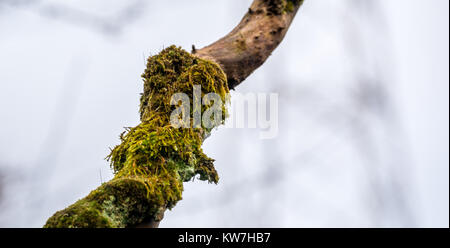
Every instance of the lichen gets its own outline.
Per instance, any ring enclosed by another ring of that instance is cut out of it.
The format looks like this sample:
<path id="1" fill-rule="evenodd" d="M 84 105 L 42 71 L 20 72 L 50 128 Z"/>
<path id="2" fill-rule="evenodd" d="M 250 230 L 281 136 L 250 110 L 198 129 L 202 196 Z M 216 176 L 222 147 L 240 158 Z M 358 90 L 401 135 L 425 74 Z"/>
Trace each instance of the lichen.
<path id="1" fill-rule="evenodd" d="M 158 54 L 149 58 L 146 69 L 142 76 L 144 83 L 144 91 L 141 96 L 140 111 L 141 123 L 133 128 L 129 128 L 120 135 L 121 143 L 113 148 L 107 158 L 110 162 L 115 175 L 113 180 L 92 191 L 88 196 L 65 209 L 58 212 L 47 221 L 45 227 L 123 227 L 132 226 L 145 220 L 154 218 L 161 209 L 171 209 L 182 198 L 183 182 L 189 181 L 198 175 L 200 180 L 206 180 L 212 183 L 218 183 L 219 177 L 213 165 L 213 160 L 204 154 L 201 147 L 204 138 L 208 136 L 214 127 L 186 128 L 174 128 L 170 123 L 170 115 L 176 106 L 170 104 L 171 96 L 176 93 L 184 93 L 188 95 L 192 103 L 194 85 L 201 85 L 201 96 L 210 93 L 217 93 L 222 101 L 222 117 L 226 117 L 226 106 L 228 89 L 226 76 L 219 66 L 213 62 L 198 58 L 175 46 L 170 46 Z M 202 114 L 208 107 L 202 104 L 201 110 Z M 191 108 L 191 118 L 193 113 Z"/>

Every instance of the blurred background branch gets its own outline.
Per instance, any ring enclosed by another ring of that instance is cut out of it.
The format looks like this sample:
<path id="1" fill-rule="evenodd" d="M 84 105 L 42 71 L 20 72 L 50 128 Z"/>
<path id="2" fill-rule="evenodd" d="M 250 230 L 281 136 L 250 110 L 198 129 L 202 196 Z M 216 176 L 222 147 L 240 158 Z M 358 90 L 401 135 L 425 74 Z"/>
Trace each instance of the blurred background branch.
<path id="1" fill-rule="evenodd" d="M 20 8 L 29 10 L 35 13 L 48 18 L 66 22 L 71 25 L 78 25 L 92 30 L 92 31 L 111 36 L 121 35 L 125 29 L 141 18 L 147 7 L 148 2 L 143 0 L 139 0 L 125 1 L 128 3 L 118 11 L 107 16 L 103 16 L 102 13 L 91 13 L 88 11 L 69 6 L 65 3 L 61 3 L 61 1 L 26 0 L 0 0 L 0 6 L 12 8 Z M 108 4 L 106 1 L 104 4 Z"/>

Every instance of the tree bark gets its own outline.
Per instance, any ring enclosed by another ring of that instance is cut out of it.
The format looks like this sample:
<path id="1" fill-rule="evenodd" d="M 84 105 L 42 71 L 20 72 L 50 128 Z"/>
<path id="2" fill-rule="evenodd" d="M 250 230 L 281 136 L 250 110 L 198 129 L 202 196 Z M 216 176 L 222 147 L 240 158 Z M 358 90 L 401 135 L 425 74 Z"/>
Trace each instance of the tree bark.
<path id="1" fill-rule="evenodd" d="M 219 64 L 227 76 L 229 87 L 231 90 L 243 81 L 255 70 L 263 64 L 273 51 L 281 42 L 287 33 L 288 29 L 303 1 L 275 0 L 255 0 L 239 24 L 229 34 L 212 44 L 197 51 L 193 51 L 195 55 L 202 58 L 211 60 Z"/>
<path id="2" fill-rule="evenodd" d="M 182 181 L 163 181 L 158 178 L 158 174 L 150 175 L 144 176 L 130 176 L 118 177 L 104 184 L 84 198 L 65 209 L 54 214 L 47 222 L 46 227 L 158 227 L 166 209 L 172 207 L 168 202 L 176 204 L 178 192 L 181 200 Z M 213 44 L 198 50 L 193 47 L 191 58 L 186 57 L 186 61 L 192 62 L 194 67 L 200 64 L 208 68 L 211 72 L 215 72 L 214 65 L 222 71 L 223 84 L 226 88 L 225 75 L 228 83 L 228 88 L 232 89 L 238 85 L 255 70 L 264 63 L 274 50 L 282 41 L 303 0 L 254 0 L 241 22 L 227 35 Z M 202 167 L 207 172 L 211 170 L 215 173 L 212 162 L 206 160 L 206 164 Z M 166 70 L 167 65 L 157 60 L 156 70 Z M 152 110 L 150 105 L 146 102 L 142 107 Z M 184 66 L 176 64 L 168 67 L 177 68 Z M 220 80 L 220 72 L 215 79 Z M 154 188 L 149 189 L 149 185 L 153 184 Z M 163 85 L 159 90 L 166 90 Z M 179 69 L 169 69 L 173 72 Z M 171 199 L 166 199 L 162 196 L 167 196 Z M 162 156 L 162 163 L 166 163 Z M 217 182 L 215 178 L 211 180 Z"/>

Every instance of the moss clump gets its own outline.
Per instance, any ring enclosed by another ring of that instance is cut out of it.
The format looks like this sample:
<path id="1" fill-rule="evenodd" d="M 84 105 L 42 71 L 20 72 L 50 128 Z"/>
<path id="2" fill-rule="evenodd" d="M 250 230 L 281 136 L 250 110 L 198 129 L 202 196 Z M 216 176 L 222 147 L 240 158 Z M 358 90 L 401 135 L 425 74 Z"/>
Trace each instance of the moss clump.
<path id="1" fill-rule="evenodd" d="M 144 91 L 141 97 L 140 114 L 142 123 L 136 127 L 129 129 L 126 133 L 121 135 L 122 143 L 114 148 L 109 156 L 110 161 L 117 178 L 133 176 L 148 178 L 156 178 L 169 184 L 167 190 L 162 190 L 160 197 L 166 200 L 166 206 L 170 208 L 174 206 L 177 201 L 181 199 L 182 182 L 191 180 L 195 175 L 199 175 L 201 180 L 218 183 L 218 176 L 211 159 L 204 154 L 201 148 L 204 137 L 212 130 L 203 128 L 173 128 L 170 124 L 170 115 L 176 106 L 170 105 L 171 97 L 176 93 L 186 93 L 193 102 L 193 85 L 201 85 L 202 97 L 206 94 L 213 92 L 218 94 L 225 104 L 228 90 L 226 76 L 217 64 L 195 57 L 180 48 L 172 46 L 163 51 L 158 55 L 149 58 L 147 67 L 142 76 L 144 80 Z M 202 105 L 202 112 L 206 110 L 207 106 Z M 222 112 L 227 113 L 223 103 Z M 193 109 L 190 110 L 192 124 Z M 149 191 L 155 185 L 148 185 Z"/>
<path id="2" fill-rule="evenodd" d="M 210 133 L 211 128 L 173 128 L 170 124 L 170 115 L 176 106 L 170 104 L 171 97 L 176 93 L 184 93 L 189 96 L 192 102 L 194 85 L 201 85 L 201 96 L 213 92 L 219 94 L 224 104 L 226 100 L 226 96 L 229 91 L 226 80 L 226 76 L 217 64 L 198 58 L 179 48 L 172 46 L 163 51 L 158 55 L 149 58 L 147 68 L 142 76 L 144 80 L 144 92 L 141 97 L 140 115 L 142 123 L 136 127 L 128 130 L 121 137 L 122 143 L 114 148 L 108 157 L 117 177 L 130 176 L 156 176 L 167 179 L 172 178 L 181 181 L 188 181 L 198 174 L 201 180 L 206 180 L 217 183 L 218 179 L 217 173 L 212 165 L 212 160 L 203 153 L 201 147 L 204 137 Z M 208 106 L 202 105 L 201 112 L 205 111 Z M 222 107 L 222 113 L 226 113 L 225 103 Z M 191 109 L 191 123 L 193 123 L 193 109 Z"/>
<path id="3" fill-rule="evenodd" d="M 225 74 L 217 64 L 196 57 L 176 46 L 172 46 L 163 50 L 160 54 L 150 57 L 145 71 L 142 76 L 144 83 L 144 91 L 141 97 L 140 112 L 141 124 L 133 128 L 128 129 L 120 135 L 121 143 L 115 147 L 107 157 L 115 174 L 114 179 L 95 190 L 87 197 L 77 202 L 64 210 L 58 212 L 49 219 L 45 227 L 123 227 L 132 226 L 145 220 L 154 218 L 161 209 L 172 208 L 182 198 L 183 182 L 191 180 L 198 174 L 200 180 L 206 180 L 217 184 L 219 177 L 213 165 L 213 160 L 205 155 L 201 148 L 204 138 L 208 136 L 213 128 L 173 128 L 170 123 L 170 115 L 176 107 L 170 104 L 172 95 L 176 93 L 186 93 L 193 102 L 193 85 L 201 85 L 201 96 L 212 92 L 218 94 L 223 102 L 222 113 L 226 114 L 226 96 L 229 91 Z M 202 105 L 201 113 L 209 107 Z M 191 107 L 191 123 L 193 123 L 193 111 Z"/>
<path id="4" fill-rule="evenodd" d="M 97 189 L 93 191 L 85 198 L 78 201 L 64 210 L 56 212 L 47 222 L 44 227 L 57 228 L 85 228 L 94 227 L 98 228 L 107 227 L 123 227 L 144 221 L 154 214 L 158 211 L 153 206 L 160 204 L 157 198 L 153 198 L 147 197 L 146 189 L 146 185 L 142 179 L 124 178 L 111 181 L 102 185 Z"/>

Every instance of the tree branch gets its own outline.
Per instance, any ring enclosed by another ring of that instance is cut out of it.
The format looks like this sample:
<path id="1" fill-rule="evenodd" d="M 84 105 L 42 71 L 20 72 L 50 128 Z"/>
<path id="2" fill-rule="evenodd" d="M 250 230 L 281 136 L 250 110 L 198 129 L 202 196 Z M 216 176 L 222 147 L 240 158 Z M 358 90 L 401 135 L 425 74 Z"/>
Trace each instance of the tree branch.
<path id="1" fill-rule="evenodd" d="M 282 41 L 297 11 L 303 2 L 302 0 L 255 0 L 239 25 L 229 34 L 211 45 L 190 54 L 182 49 L 172 46 L 149 58 L 147 68 L 142 76 L 144 80 L 144 92 L 141 98 L 141 123 L 121 135 L 122 143 L 114 148 L 109 157 L 116 176 L 110 181 L 103 184 L 87 196 L 49 218 L 45 227 L 158 227 L 166 209 L 171 209 L 180 200 L 184 183 L 199 175 L 199 179 L 217 183 L 219 178 L 213 164 L 213 159 L 208 158 L 201 149 L 201 144 L 214 127 L 184 128 L 172 128 L 170 121 L 173 107 L 169 100 L 176 93 L 184 93 L 195 99 L 192 92 L 195 85 L 201 85 L 201 96 L 215 91 L 224 103 L 227 99 L 226 94 L 266 61 L 272 52 Z M 221 106 L 225 112 L 225 103 Z M 200 112 L 207 107 L 201 107 Z"/>
<path id="2" fill-rule="evenodd" d="M 298 10 L 302 4 L 304 0 L 255 0 L 242 20 L 229 34 L 212 44 L 199 50 L 195 51 L 195 55 L 202 58 L 211 60 L 219 64 L 226 74 L 228 80 L 229 88 L 232 89 L 244 80 L 255 70 L 263 64 L 273 51 L 282 41 L 286 33 Z"/>
<path id="3" fill-rule="evenodd" d="M 241 21 L 229 34 L 210 45 L 198 50 L 192 47 L 192 54 L 204 59 L 210 60 L 219 64 L 227 76 L 229 89 L 233 89 L 248 77 L 251 73 L 262 65 L 281 42 L 285 36 L 296 14 L 303 3 L 303 0 L 254 0 L 254 1 Z M 160 221 L 151 220 L 150 222 L 138 225 L 137 227 L 158 227 Z M 164 217 L 161 216 L 160 220 Z"/>

